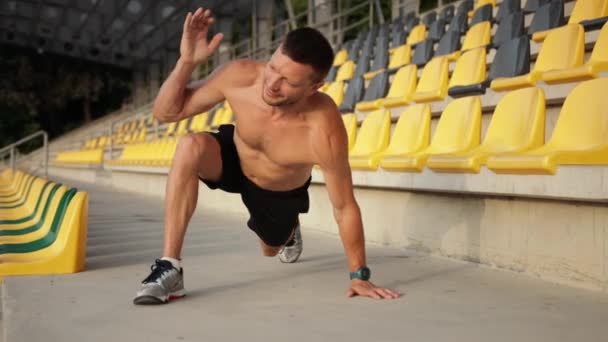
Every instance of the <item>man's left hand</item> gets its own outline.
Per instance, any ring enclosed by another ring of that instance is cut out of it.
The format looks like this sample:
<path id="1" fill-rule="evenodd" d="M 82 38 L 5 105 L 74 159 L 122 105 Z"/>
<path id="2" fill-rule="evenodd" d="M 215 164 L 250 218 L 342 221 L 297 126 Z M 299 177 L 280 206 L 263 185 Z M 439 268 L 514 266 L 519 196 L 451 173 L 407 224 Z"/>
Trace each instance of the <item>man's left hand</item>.
<path id="1" fill-rule="evenodd" d="M 348 289 L 347 294 L 348 297 L 353 297 L 358 295 L 375 299 L 395 299 L 400 297 L 401 293 L 389 289 L 378 287 L 370 282 L 357 279 L 353 279 L 351 283 L 351 287 Z"/>

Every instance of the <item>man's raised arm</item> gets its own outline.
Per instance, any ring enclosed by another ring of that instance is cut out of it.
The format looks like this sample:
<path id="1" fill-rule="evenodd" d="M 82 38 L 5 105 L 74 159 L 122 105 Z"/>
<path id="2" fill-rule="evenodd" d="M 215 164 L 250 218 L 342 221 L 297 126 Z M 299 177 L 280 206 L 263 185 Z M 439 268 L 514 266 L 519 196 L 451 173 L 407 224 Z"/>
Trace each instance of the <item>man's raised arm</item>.
<path id="1" fill-rule="evenodd" d="M 186 117 L 208 110 L 225 98 L 217 86 L 219 75 L 225 67 L 217 70 L 204 80 L 188 85 L 193 71 L 196 67 L 205 62 L 218 46 L 223 37 L 221 33 L 216 34 L 210 42 L 206 41 L 209 27 L 214 21 L 209 10 L 199 9 L 193 14 L 189 12 L 185 20 L 180 47 L 180 57 L 174 69 L 161 87 L 154 104 L 153 116 L 162 122 L 171 122 L 178 121 Z"/>

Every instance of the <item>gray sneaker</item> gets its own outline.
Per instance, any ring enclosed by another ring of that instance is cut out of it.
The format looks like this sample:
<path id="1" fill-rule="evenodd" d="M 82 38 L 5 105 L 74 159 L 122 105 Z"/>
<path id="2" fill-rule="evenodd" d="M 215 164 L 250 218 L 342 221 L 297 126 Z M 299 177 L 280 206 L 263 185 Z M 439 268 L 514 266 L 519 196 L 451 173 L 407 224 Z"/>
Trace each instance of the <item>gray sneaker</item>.
<path id="1" fill-rule="evenodd" d="M 295 233 L 293 238 L 281 249 L 278 255 L 281 262 L 286 263 L 295 263 L 300 256 L 303 250 L 303 242 L 300 229 L 299 221 L 295 229 Z"/>
<path id="2" fill-rule="evenodd" d="M 138 291 L 136 296 L 133 301 L 134 304 L 145 305 L 164 304 L 170 301 L 185 296 L 183 281 L 183 269 L 176 269 L 169 261 L 157 259 L 151 267 L 152 271 L 148 277 L 142 281 L 142 288 Z"/>

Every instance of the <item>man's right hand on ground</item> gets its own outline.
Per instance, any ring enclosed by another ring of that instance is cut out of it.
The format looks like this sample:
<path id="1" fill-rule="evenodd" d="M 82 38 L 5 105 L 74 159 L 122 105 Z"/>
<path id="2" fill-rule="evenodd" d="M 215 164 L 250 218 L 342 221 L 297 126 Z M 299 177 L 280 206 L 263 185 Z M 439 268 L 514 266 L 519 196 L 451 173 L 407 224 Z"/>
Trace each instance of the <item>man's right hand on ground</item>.
<path id="1" fill-rule="evenodd" d="M 216 34 L 209 43 L 207 38 L 209 26 L 215 21 L 209 9 L 205 10 L 200 8 L 193 13 L 188 13 L 184 23 L 183 33 L 180 46 L 180 58 L 182 62 L 189 63 L 196 65 L 200 64 L 206 61 L 208 57 L 212 54 L 219 45 L 223 37 L 222 33 Z"/>

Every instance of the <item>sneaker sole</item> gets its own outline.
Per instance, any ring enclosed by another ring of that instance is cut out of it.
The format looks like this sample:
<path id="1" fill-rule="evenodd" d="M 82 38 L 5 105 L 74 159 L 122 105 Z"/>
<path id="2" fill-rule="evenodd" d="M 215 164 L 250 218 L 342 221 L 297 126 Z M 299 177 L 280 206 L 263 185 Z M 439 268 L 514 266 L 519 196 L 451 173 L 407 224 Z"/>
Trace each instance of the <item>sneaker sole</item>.
<path id="1" fill-rule="evenodd" d="M 177 299 L 179 299 L 185 296 L 185 294 L 182 290 L 169 295 L 165 298 L 161 298 L 147 295 L 137 297 L 132 301 L 136 305 L 157 305 L 166 304 Z"/>
<path id="2" fill-rule="evenodd" d="M 300 251 L 295 258 L 291 259 L 284 259 L 280 254 L 279 256 L 279 260 L 283 263 L 294 263 L 298 260 L 302 253 L 302 251 Z"/>

